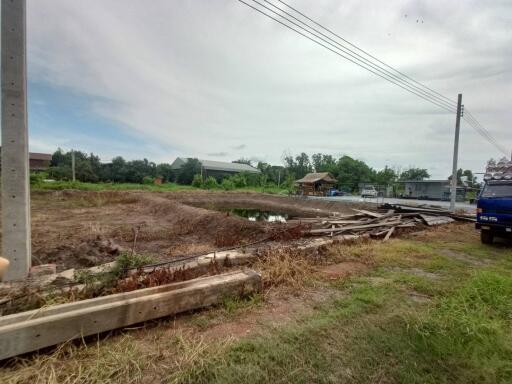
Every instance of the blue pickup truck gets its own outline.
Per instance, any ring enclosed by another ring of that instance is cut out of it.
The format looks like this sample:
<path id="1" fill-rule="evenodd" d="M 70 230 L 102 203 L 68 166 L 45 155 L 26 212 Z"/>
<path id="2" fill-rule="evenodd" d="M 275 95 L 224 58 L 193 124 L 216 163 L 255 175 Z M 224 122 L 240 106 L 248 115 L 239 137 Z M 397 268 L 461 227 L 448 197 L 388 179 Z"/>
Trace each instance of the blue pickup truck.
<path id="1" fill-rule="evenodd" d="M 477 204 L 477 218 L 476 229 L 481 229 L 481 242 L 485 244 L 491 244 L 495 237 L 506 237 L 512 235 L 512 180 L 487 180 L 479 196 Z"/>

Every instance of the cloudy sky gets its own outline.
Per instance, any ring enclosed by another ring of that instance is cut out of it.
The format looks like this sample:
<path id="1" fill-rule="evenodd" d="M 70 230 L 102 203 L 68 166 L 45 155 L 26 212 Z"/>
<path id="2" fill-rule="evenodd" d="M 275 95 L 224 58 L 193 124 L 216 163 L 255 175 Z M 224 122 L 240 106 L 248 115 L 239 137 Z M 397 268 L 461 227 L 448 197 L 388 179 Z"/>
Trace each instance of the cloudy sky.
<path id="1" fill-rule="evenodd" d="M 54 151 L 57 146 L 95 152 L 106 162 L 117 154 L 129 159 L 145 157 L 157 162 L 170 162 L 178 155 L 229 161 L 243 157 L 280 164 L 284 152 L 346 154 L 365 161 L 378 170 L 386 165 L 428 167 L 433 177 L 446 177 L 451 169 L 455 116 L 381 79 L 272 21 L 235 0 L 95 0 L 81 1 L 59 0 L 28 1 L 28 50 L 30 149 L 34 151 Z M 512 46 L 512 1 L 453 0 L 430 1 L 290 0 L 291 4 L 379 58 L 454 100 L 461 91 L 464 104 L 504 147 L 511 148 Z M 461 128 L 460 166 L 480 172 L 488 158 L 501 156 L 497 149 L 485 141 L 466 123 Z"/>

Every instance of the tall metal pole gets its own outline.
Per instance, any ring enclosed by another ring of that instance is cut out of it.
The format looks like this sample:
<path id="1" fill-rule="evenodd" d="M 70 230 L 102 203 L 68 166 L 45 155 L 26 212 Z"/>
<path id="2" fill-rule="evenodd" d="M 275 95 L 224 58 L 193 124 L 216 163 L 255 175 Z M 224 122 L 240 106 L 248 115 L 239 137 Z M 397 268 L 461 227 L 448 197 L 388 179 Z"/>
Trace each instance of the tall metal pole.
<path id="1" fill-rule="evenodd" d="M 10 266 L 5 277 L 6 280 L 16 280 L 26 278 L 31 264 L 30 196 L 27 109 L 26 76 L 26 0 L 1 0 L 1 7 L 1 118 L 2 140 L 1 163 L 2 237 L 2 256 L 7 258 L 10 262 Z"/>
<path id="2" fill-rule="evenodd" d="M 72 181 L 75 182 L 76 180 L 75 163 L 75 151 L 73 150 L 71 150 L 71 154 L 72 176 Z"/>
<path id="3" fill-rule="evenodd" d="M 457 111 L 455 133 L 454 146 L 453 163 L 451 185 L 451 191 L 450 198 L 451 196 L 450 205 L 450 209 L 452 212 L 455 211 L 456 194 L 457 188 L 457 183 L 458 157 L 459 137 L 460 127 L 460 123 L 462 104 L 462 94 L 458 95 Z"/>

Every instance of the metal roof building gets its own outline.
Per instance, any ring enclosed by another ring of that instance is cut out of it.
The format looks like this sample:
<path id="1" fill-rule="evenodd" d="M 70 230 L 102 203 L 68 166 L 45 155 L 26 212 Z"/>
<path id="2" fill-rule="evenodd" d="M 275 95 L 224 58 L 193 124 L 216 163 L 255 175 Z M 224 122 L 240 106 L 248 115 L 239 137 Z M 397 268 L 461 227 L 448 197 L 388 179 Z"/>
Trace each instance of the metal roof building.
<path id="1" fill-rule="evenodd" d="M 254 167 L 247 164 L 235 163 L 219 161 L 206 160 L 198 159 L 201 166 L 202 170 L 209 174 L 214 173 L 237 173 L 244 172 L 257 173 L 261 173 L 261 171 Z M 177 170 L 181 168 L 184 164 L 188 162 L 189 158 L 178 157 L 171 165 L 172 170 Z"/>
<path id="2" fill-rule="evenodd" d="M 404 185 L 404 193 L 401 197 L 408 198 L 431 200 L 449 200 L 451 193 L 450 188 L 451 182 L 447 179 L 443 180 L 409 180 L 398 182 Z M 457 196 L 456 194 L 457 201 L 465 201 L 465 187 L 459 184 L 457 187 Z"/>

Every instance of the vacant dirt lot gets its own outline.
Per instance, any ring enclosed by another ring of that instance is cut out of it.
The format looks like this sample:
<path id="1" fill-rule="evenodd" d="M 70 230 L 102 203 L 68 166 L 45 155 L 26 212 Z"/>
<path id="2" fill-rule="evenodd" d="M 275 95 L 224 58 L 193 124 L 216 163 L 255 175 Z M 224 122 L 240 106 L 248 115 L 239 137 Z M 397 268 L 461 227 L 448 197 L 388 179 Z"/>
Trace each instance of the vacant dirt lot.
<path id="1" fill-rule="evenodd" d="M 472 224 L 454 223 L 404 235 L 386 242 L 362 239 L 350 244 L 333 244 L 324 248 L 321 260 L 308 253 L 300 254 L 292 248 L 274 248 L 250 267 L 263 273 L 264 292 L 247 299 L 227 299 L 217 307 L 153 321 L 62 345 L 0 363 L 0 383 L 42 383 L 51 382 L 74 383 L 262 383 L 266 382 L 337 383 L 511 383 L 511 344 L 510 304 L 512 297 L 512 270 L 510 241 L 500 241 L 491 246 L 482 245 Z"/>
<path id="2" fill-rule="evenodd" d="M 174 192 L 162 193 L 140 192 L 117 192 L 50 191 L 32 193 L 33 265 L 55 263 L 59 271 L 70 268 L 90 267 L 114 260 L 119 247 L 130 250 L 135 245 L 136 252 L 149 255 L 158 261 L 170 259 L 178 256 L 209 252 L 221 248 L 242 245 L 266 238 L 280 228 L 286 228 L 286 224 L 259 222 L 254 222 L 220 210 L 234 208 L 251 208 L 285 213 L 291 216 L 309 216 L 324 215 L 333 212 L 351 212 L 350 208 L 357 205 L 335 202 L 305 200 L 301 198 L 251 193 L 227 192 Z"/>

